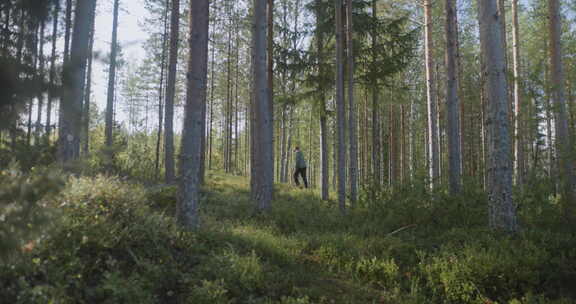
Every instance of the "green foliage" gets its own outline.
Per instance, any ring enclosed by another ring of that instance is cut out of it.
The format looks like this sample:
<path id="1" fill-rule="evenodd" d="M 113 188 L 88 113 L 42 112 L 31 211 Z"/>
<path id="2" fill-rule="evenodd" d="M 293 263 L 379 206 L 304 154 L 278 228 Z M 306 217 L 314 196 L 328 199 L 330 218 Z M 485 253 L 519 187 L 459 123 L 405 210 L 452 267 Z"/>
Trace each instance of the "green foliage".
<path id="1" fill-rule="evenodd" d="M 51 217 L 49 212 L 44 206 L 46 200 L 55 193 L 62 187 L 62 181 L 57 172 L 46 170 L 48 169 L 35 169 L 28 173 L 22 173 L 14 163 L 6 170 L 0 171 L 0 257 L 6 257 L 13 254 L 17 249 L 30 250 L 34 247 L 34 238 L 38 237 L 40 230 L 46 228 L 45 225 Z"/>
<path id="2" fill-rule="evenodd" d="M 13 142 L 5 142 L 0 145 L 0 167 L 5 168 L 9 167 L 12 162 L 18 163 L 20 169 L 25 172 L 29 172 L 34 167 L 44 167 L 52 165 L 56 159 L 56 152 L 57 148 L 56 143 L 53 143 L 46 140 L 42 140 L 31 147 L 26 141 L 25 136 L 15 136 L 16 140 Z"/>
<path id="3" fill-rule="evenodd" d="M 312 191 L 277 185 L 273 211 L 267 214 L 256 213 L 244 179 L 210 173 L 201 204 L 203 229 L 195 233 L 181 231 L 171 216 L 175 209 L 177 191 L 174 186 L 145 188 L 140 185 L 109 177 L 71 178 L 65 190 L 52 202 L 63 214 L 52 231 L 43 238 L 32 251 L 18 261 L 0 268 L 0 287 L 10 303 L 178 303 L 564 303 L 573 303 L 576 297 L 571 288 L 576 280 L 576 253 L 573 234 L 558 230 L 550 221 L 538 222 L 538 226 L 528 226 L 518 235 L 503 235 L 486 230 L 485 197 L 475 190 L 452 198 L 441 190 L 431 193 L 423 187 L 413 185 L 397 191 L 383 190 L 370 202 L 365 194 L 362 202 L 345 216 L 340 216 L 336 202 L 320 202 Z M 534 199 L 523 202 L 523 222 L 536 218 L 533 204 L 541 204 Z M 551 214 L 558 212 L 551 203 Z"/>

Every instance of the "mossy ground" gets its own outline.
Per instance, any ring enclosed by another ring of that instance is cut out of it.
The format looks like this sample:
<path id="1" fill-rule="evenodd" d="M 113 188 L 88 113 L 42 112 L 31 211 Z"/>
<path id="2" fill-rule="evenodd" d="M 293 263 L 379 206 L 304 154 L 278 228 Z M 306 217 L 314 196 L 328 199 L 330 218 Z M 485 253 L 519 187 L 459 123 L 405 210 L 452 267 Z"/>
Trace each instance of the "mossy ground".
<path id="1" fill-rule="evenodd" d="M 277 184 L 272 211 L 264 214 L 256 213 L 250 196 L 246 178 L 210 173 L 203 191 L 201 206 L 202 228 L 196 232 L 184 232 L 174 221 L 176 187 L 148 187 L 115 178 L 103 177 L 70 179 L 62 193 L 47 203 L 59 212 L 52 226 L 47 227 L 32 249 L 0 264 L 0 287 L 5 303 L 574 303 L 576 298 L 572 290 L 576 280 L 576 244 L 573 231 L 558 229 L 553 207 L 531 208 L 528 204 L 522 213 L 525 229 L 515 237 L 485 230 L 485 199 L 481 193 L 466 193 L 456 197 L 409 188 L 365 198 L 344 216 L 339 213 L 336 203 L 320 201 L 316 192 Z M 537 210 L 547 213 L 548 221 L 539 221 L 537 227 L 527 220 L 538 217 Z"/>

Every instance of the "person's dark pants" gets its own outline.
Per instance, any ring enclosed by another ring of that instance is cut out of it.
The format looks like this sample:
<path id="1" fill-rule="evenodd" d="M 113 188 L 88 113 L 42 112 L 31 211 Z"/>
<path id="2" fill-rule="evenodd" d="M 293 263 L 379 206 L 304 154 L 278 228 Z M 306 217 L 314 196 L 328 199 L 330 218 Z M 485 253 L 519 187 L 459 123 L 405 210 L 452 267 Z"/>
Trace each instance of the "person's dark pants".
<path id="1" fill-rule="evenodd" d="M 302 178 L 304 182 L 305 187 L 308 188 L 308 185 L 306 175 L 306 168 L 296 168 L 296 169 L 293 176 L 296 185 L 299 186 L 299 180 L 298 176 L 299 174 Z"/>

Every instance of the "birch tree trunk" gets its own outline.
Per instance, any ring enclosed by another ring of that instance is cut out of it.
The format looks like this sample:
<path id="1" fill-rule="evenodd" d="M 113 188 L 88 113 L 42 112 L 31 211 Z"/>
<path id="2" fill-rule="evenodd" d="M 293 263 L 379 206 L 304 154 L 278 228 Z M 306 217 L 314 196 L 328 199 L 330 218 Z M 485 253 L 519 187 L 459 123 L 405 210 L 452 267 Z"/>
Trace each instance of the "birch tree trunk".
<path id="1" fill-rule="evenodd" d="M 455 0 L 445 0 L 446 20 L 446 39 L 447 43 L 446 47 L 447 79 L 446 95 L 447 111 L 448 146 L 449 162 L 449 182 L 450 192 L 453 194 L 459 193 L 461 186 L 461 168 L 460 123 L 460 102 L 458 94 L 458 73 L 456 60 L 457 56 L 456 33 L 457 33 L 456 20 L 456 9 Z"/>
<path id="2" fill-rule="evenodd" d="M 488 185 L 489 205 L 489 223 L 491 228 L 514 233 L 518 228 L 516 212 L 516 208 L 512 198 L 512 166 L 510 157 L 511 147 L 509 128 L 508 103 L 505 57 L 505 51 L 501 37 L 500 16 L 497 9 L 496 0 L 478 0 L 481 49 L 484 62 L 488 63 L 483 71 L 486 75 L 486 90 L 488 106 L 488 115 L 487 126 L 489 133 L 488 152 L 489 156 L 488 173 L 490 181 Z"/>
<path id="3" fill-rule="evenodd" d="M 62 121 L 60 125 L 59 146 L 59 158 L 62 163 L 77 159 L 79 155 L 80 145 L 81 117 L 81 107 L 84 90 L 86 67 L 88 52 L 89 33 L 96 4 L 96 0 L 86 0 L 84 1 L 78 1 L 75 11 L 75 17 L 73 34 L 69 62 L 64 68 L 64 75 L 63 79 L 64 95 L 62 102 Z"/>
<path id="4" fill-rule="evenodd" d="M 436 82 L 434 70 L 435 66 L 434 62 L 432 32 L 433 34 L 432 23 L 432 0 L 424 0 L 424 30 L 426 70 L 427 105 L 428 107 L 428 124 L 429 166 L 429 176 L 431 188 L 434 188 L 439 181 L 439 153 L 437 113 L 436 101 L 437 97 L 436 86 Z"/>
<path id="5" fill-rule="evenodd" d="M 557 0 L 548 0 L 549 18 L 549 28 L 550 42 L 549 46 L 550 56 L 550 71 L 552 87 L 551 96 L 555 118 L 556 144 L 556 149 L 558 157 L 558 171 L 560 175 L 561 189 L 565 215 L 569 219 L 573 219 L 576 215 L 574 212 L 575 207 L 574 202 L 574 187 L 575 183 L 574 178 L 573 149 L 569 132 L 565 96 L 565 78 L 562 59 L 562 43 L 561 38 L 562 32 L 560 8 L 560 2 Z"/>
<path id="6" fill-rule="evenodd" d="M 114 0 L 112 35 L 111 41 L 110 64 L 108 78 L 107 101 L 106 109 L 105 126 L 105 142 L 106 146 L 110 148 L 113 143 L 113 119 L 115 88 L 116 68 L 117 46 L 118 15 L 119 13 L 119 0 Z M 113 153 L 111 150 L 107 152 L 109 152 L 111 158 Z"/>
<path id="7" fill-rule="evenodd" d="M 175 177 L 174 144 L 173 124 L 174 116 L 175 84 L 176 86 L 176 73 L 178 57 L 179 28 L 180 16 L 180 0 L 171 0 L 172 4 L 171 9 L 170 38 L 170 44 L 168 70 L 165 105 L 164 135 L 165 171 L 165 182 L 169 184 L 173 182 Z"/>
<path id="8" fill-rule="evenodd" d="M 209 0 L 190 1 L 190 32 L 189 45 L 190 49 L 188 61 L 187 92 L 179 168 L 179 187 L 177 211 L 177 218 L 182 225 L 190 229 L 197 229 L 200 224 L 198 207 L 200 199 L 200 182 L 202 151 L 201 142 L 204 136 L 203 127 L 205 120 L 203 113 L 203 107 L 206 102 L 208 54 L 209 10 Z"/>
<path id="9" fill-rule="evenodd" d="M 344 214 L 346 210 L 346 168 L 345 125 L 345 111 L 344 88 L 344 56 L 343 52 L 344 48 L 343 41 L 343 33 L 344 35 L 342 12 L 343 11 L 342 0 L 335 0 L 336 22 L 336 81 L 335 85 L 336 91 L 337 134 L 338 148 L 337 157 L 338 167 L 337 165 L 338 177 L 338 199 L 340 212 Z"/>

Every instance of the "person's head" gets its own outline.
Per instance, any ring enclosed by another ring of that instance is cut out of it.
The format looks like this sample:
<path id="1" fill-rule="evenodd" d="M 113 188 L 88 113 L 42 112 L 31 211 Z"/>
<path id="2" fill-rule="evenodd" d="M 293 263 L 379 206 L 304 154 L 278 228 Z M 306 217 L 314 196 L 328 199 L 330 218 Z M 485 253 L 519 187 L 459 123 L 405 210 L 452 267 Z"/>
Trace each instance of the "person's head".
<path id="1" fill-rule="evenodd" d="M 297 145 L 294 150 L 296 152 L 300 151 L 299 147 Z"/>

